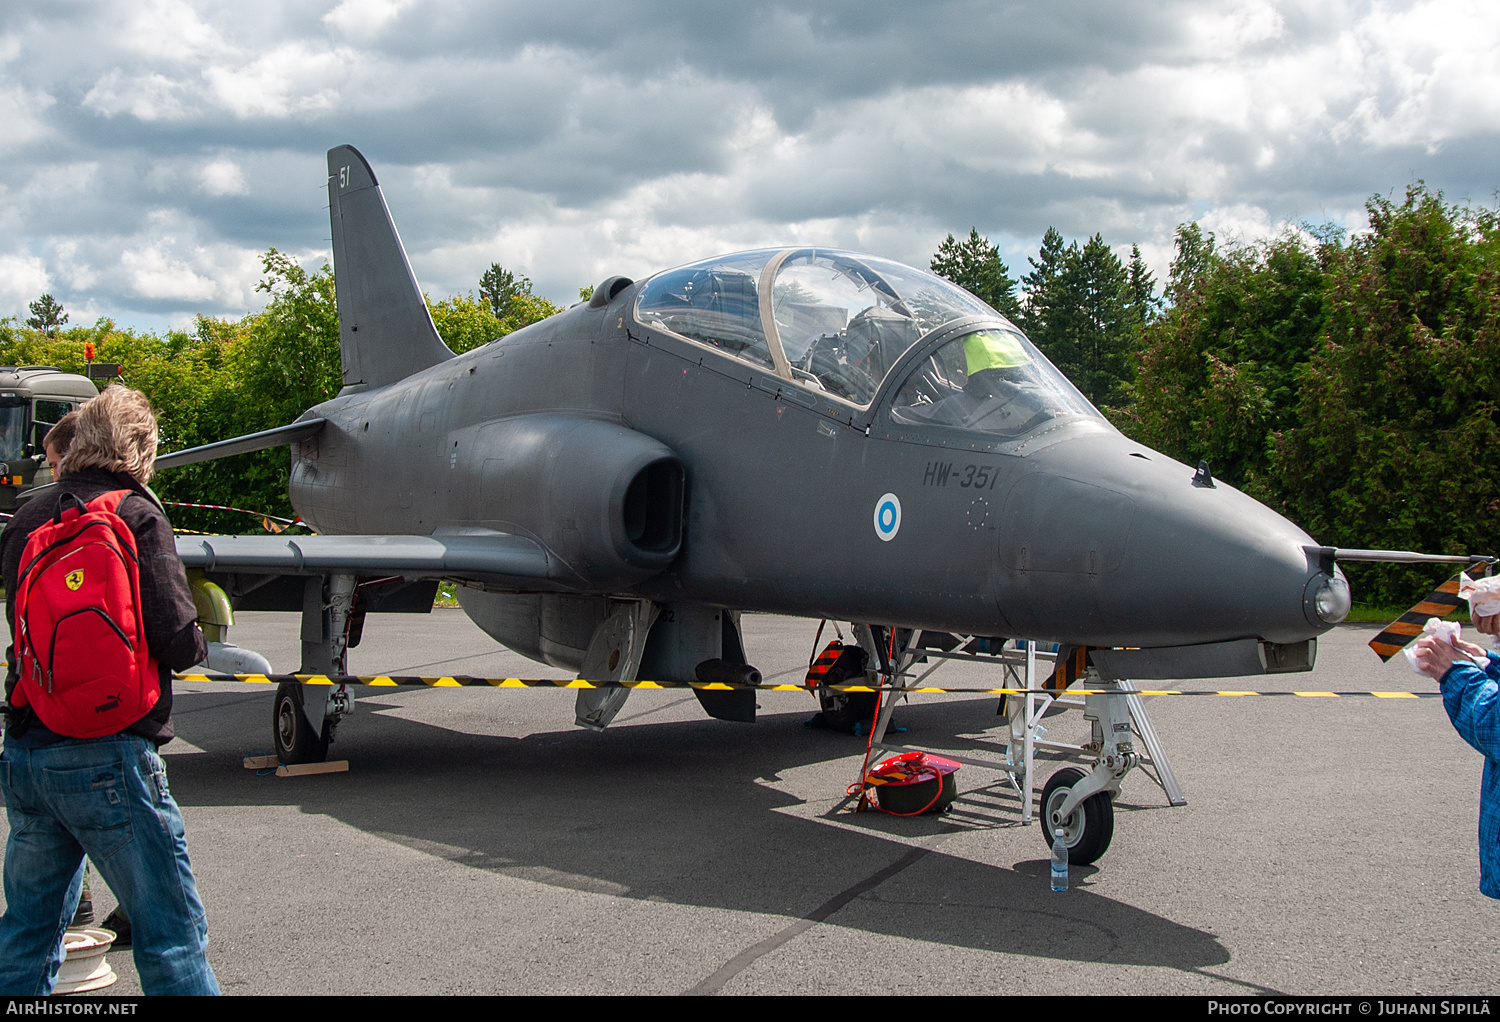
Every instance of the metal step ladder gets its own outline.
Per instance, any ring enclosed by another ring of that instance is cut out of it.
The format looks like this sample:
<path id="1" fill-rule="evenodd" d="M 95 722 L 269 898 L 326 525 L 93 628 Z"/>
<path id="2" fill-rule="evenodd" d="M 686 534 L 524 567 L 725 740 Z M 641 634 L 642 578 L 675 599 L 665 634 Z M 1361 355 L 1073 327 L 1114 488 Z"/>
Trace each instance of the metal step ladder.
<path id="1" fill-rule="evenodd" d="M 1005 681 L 996 687 L 1015 691 L 1001 697 L 1010 732 L 1003 762 L 943 751 L 943 757 L 968 765 L 1005 772 L 1021 799 L 1023 825 L 1033 823 L 1035 786 L 1034 758 L 1038 750 L 1062 753 L 1088 762 L 1098 758 L 1096 748 L 1046 739 L 1042 719 L 1055 707 L 1084 710 L 1084 699 L 1046 686 L 1056 673 L 1057 652 L 1039 650 L 1034 640 L 1008 640 L 998 653 L 981 652 L 983 640 L 973 636 L 958 636 L 958 643 L 949 651 L 920 647 L 922 631 L 914 631 L 892 661 L 887 650 L 881 650 L 869 625 L 854 625 L 855 638 L 869 655 L 871 663 L 880 665 L 880 683 L 885 690 L 870 747 L 891 754 L 913 751 L 910 747 L 885 740 L 895 705 L 945 665 L 958 662 L 1000 667 Z M 1124 693 L 1132 725 L 1144 749 L 1140 765 L 1163 790 L 1172 806 L 1184 806 L 1187 801 L 1136 687 L 1128 680 L 1102 678 L 1092 665 L 1076 682 L 1089 689 Z M 931 664 L 915 677 L 914 668 L 924 659 Z M 994 750 L 994 745 L 981 745 L 984 750 Z"/>

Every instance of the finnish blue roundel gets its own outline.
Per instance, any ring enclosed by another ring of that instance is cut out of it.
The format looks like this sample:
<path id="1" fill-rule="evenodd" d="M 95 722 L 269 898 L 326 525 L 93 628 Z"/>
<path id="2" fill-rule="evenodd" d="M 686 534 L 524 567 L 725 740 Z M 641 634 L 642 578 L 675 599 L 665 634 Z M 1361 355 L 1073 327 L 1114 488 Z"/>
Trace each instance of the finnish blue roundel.
<path id="1" fill-rule="evenodd" d="M 889 541 L 895 538 L 900 528 L 902 516 L 901 505 L 898 497 L 892 493 L 888 493 L 878 498 L 873 518 L 874 528 L 878 537 L 883 541 Z"/>

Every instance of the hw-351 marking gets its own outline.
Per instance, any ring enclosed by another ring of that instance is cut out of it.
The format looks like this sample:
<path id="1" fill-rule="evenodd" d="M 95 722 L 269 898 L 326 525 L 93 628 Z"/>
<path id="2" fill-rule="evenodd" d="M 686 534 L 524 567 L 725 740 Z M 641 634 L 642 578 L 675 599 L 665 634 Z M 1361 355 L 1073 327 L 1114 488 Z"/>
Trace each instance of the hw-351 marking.
<path id="1" fill-rule="evenodd" d="M 957 469 L 953 462 L 927 462 L 923 478 L 923 486 L 945 487 L 952 481 L 962 488 L 983 489 L 993 489 L 999 477 L 999 471 L 992 466 L 967 464 Z"/>

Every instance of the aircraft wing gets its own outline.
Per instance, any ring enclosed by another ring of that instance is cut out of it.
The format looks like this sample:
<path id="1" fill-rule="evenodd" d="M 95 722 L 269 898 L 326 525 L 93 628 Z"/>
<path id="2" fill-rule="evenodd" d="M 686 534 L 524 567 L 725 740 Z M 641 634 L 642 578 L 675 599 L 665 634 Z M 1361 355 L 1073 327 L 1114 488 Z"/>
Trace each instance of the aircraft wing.
<path id="1" fill-rule="evenodd" d="M 217 574 L 273 575 L 316 575 L 347 572 L 361 576 L 386 575 L 435 579 L 467 579 L 528 587 L 541 583 L 545 589 L 567 584 L 573 573 L 536 541 L 509 533 L 440 536 L 401 535 L 225 536 L 178 536 L 175 549 L 186 566 Z"/>

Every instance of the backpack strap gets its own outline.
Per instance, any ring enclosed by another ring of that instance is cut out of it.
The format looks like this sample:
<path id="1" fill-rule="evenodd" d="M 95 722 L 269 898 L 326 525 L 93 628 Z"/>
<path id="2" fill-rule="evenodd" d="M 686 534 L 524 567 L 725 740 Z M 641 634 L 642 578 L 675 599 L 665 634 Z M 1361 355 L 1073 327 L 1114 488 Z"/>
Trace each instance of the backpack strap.
<path id="1" fill-rule="evenodd" d="M 83 501 L 75 494 L 66 491 L 58 496 L 52 520 L 54 524 L 80 516 L 88 510 Z M 65 505 L 71 500 L 73 507 L 68 509 Z"/>
<path id="2" fill-rule="evenodd" d="M 88 511 L 104 511 L 113 514 L 117 514 L 120 503 L 134 492 L 128 489 L 121 489 L 106 492 L 88 503 Z"/>

